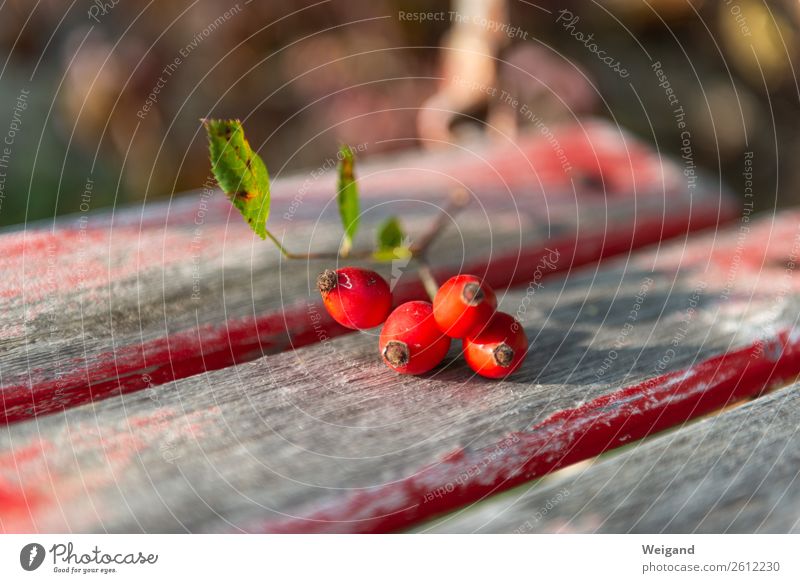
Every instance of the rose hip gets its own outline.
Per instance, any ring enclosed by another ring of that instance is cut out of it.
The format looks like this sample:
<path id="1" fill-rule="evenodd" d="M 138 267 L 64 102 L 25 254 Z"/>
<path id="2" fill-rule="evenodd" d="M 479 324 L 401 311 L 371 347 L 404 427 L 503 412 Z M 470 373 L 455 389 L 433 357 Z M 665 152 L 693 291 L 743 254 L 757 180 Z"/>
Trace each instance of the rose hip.
<path id="1" fill-rule="evenodd" d="M 497 302 L 495 294 L 491 288 L 478 277 L 473 275 L 458 275 L 449 279 L 441 286 L 436 295 L 433 303 L 434 317 L 441 330 L 449 336 L 455 338 L 462 338 L 480 331 L 488 322 L 496 310 Z"/>
<path id="2" fill-rule="evenodd" d="M 348 328 L 361 330 L 372 328 L 384 322 L 391 308 L 392 297 L 389 285 L 379 274 L 371 270 L 355 267 L 344 267 L 335 271 L 326 270 L 318 276 L 317 285 L 328 313 L 340 324 Z"/>
<path id="3" fill-rule="evenodd" d="M 413 301 L 402 304 L 390 314 L 381 332 L 379 346 L 384 362 L 392 369 L 403 374 L 421 374 L 429 371 L 443 361 L 450 347 L 450 338 L 442 333 L 433 316 L 433 308 L 430 303 L 422 301 Z"/>
<path id="4" fill-rule="evenodd" d="M 497 311 L 492 317 L 486 327 L 474 336 L 463 338 L 463 350 L 466 361 L 472 370 L 484 377 L 497 379 L 506 377 L 515 371 L 525 359 L 528 349 L 528 340 L 521 325 L 510 315 Z"/>

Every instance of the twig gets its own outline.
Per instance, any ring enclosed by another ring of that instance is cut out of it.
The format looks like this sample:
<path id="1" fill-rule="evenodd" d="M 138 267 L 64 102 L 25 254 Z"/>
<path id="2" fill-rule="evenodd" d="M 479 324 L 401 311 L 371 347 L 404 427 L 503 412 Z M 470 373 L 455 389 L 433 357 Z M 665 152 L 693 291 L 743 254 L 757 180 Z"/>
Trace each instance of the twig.
<path id="1" fill-rule="evenodd" d="M 453 191 L 444 208 L 440 209 L 440 212 L 436 219 L 418 241 L 413 244 L 410 249 L 413 257 L 424 257 L 428 249 L 445 228 L 452 216 L 468 205 L 470 200 L 469 195 L 464 189 L 458 189 Z"/>
<path id="2" fill-rule="evenodd" d="M 469 195 L 463 188 L 453 192 L 447 202 L 446 206 L 442 208 L 438 216 L 416 243 L 409 248 L 413 259 L 417 260 L 420 264 L 420 277 L 422 277 L 423 266 L 427 266 L 427 261 L 426 253 L 431 245 L 438 237 L 447 225 L 451 217 L 469 204 Z M 373 252 L 365 250 L 353 251 L 343 254 L 336 252 L 300 253 L 294 253 L 288 250 L 268 229 L 266 234 L 278 248 L 284 258 L 294 260 L 335 260 L 345 257 L 353 259 L 374 259 Z M 436 285 L 428 266 L 426 272 L 431 282 L 424 284 L 430 293 L 429 283 Z"/>
<path id="3" fill-rule="evenodd" d="M 452 193 L 445 207 L 441 209 L 436 219 L 418 241 L 409 248 L 413 257 L 419 264 L 418 274 L 431 300 L 435 298 L 439 287 L 432 273 L 427 256 L 427 252 L 432 244 L 444 230 L 452 217 L 469 203 L 470 199 L 468 193 L 462 188 Z"/>
<path id="4" fill-rule="evenodd" d="M 295 260 L 340 259 L 340 253 L 334 252 L 304 253 L 294 253 L 290 251 L 284 246 L 280 242 L 269 230 L 266 230 L 267 237 L 272 240 L 279 250 L 284 258 Z M 364 259 L 371 258 L 373 254 L 369 251 L 360 251 L 347 254 L 347 258 Z"/>

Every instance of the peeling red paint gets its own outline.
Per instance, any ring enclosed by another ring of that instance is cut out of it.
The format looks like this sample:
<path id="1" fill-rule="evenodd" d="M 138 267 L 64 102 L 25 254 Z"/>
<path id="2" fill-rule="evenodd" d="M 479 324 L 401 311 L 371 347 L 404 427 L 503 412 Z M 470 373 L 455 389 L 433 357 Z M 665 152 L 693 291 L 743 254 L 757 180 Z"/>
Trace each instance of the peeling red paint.
<path id="1" fill-rule="evenodd" d="M 459 452 L 400 481 L 358 493 L 325 506 L 310 510 L 307 516 L 253 525 L 252 531 L 290 533 L 338 532 L 378 533 L 395 531 L 469 504 L 569 465 L 600 454 L 631 440 L 640 439 L 714 410 L 744 397 L 757 394 L 772 383 L 790 381 L 800 375 L 800 334 L 787 330 L 766 341 L 772 348 L 765 351 L 763 341 L 710 359 L 684 370 L 666 374 L 603 396 L 577 407 L 559 411 L 526 432 L 514 434 L 502 442 L 471 452 Z"/>
<path id="2" fill-rule="evenodd" d="M 0 478 L 0 532 L 5 534 L 18 533 L 28 533 L 37 531 L 32 517 L 41 511 L 41 499 L 32 488 L 24 490 L 9 483 Z"/>
<path id="3" fill-rule="evenodd" d="M 0 423 L 9 423 L 60 410 L 94 400 L 138 390 L 207 371 L 215 370 L 277 352 L 318 342 L 321 332 L 331 338 L 351 332 L 334 322 L 319 304 L 315 311 L 322 319 L 315 323 L 310 320 L 308 305 L 303 304 L 280 312 L 267 313 L 255 318 L 233 320 L 217 325 L 210 325 L 92 357 L 89 361 L 75 360 L 57 381 L 52 379 L 50 370 L 31 370 L 28 374 L 30 385 L 5 385 L 0 393 L 4 409 L 0 412 Z M 482 273 L 489 284 L 499 290 L 527 282 L 530 273 L 523 266 L 534 265 L 541 259 L 550 255 L 550 249 L 559 250 L 559 258 L 545 276 L 550 276 L 652 243 L 717 224 L 716 208 L 695 208 L 692 216 L 660 217 L 617 228 L 610 232 L 582 233 L 550 242 L 547 248 L 524 249 L 517 253 L 496 257 L 490 261 L 478 260 L 462 267 L 463 272 Z M 427 297 L 421 283 L 415 281 L 400 284 L 394 291 L 396 303 Z M 435 275 L 442 281 L 455 274 L 454 270 L 439 269 Z M 725 209 L 726 218 L 730 218 L 730 211 Z"/>
<path id="4" fill-rule="evenodd" d="M 219 195 L 206 201 L 205 225 L 215 236 L 194 237 L 194 223 L 198 210 L 196 197 L 109 216 L 93 215 L 83 231 L 71 226 L 69 217 L 51 229 L 3 235 L 5 253 L 0 258 L 0 296 L 11 302 L 26 302 L 25 321 L 47 314 L 47 303 L 40 300 L 81 287 L 97 294 L 97 301 L 106 301 L 112 282 L 137 275 L 144 269 L 182 263 L 190 253 L 202 252 L 204 260 L 219 259 L 226 246 L 216 244 L 220 237 L 246 247 L 253 236 L 247 229 L 229 229 L 230 204 Z M 114 395 L 126 393 L 319 341 L 320 334 L 330 338 L 349 332 L 333 322 L 317 305 L 322 321 L 311 323 L 305 304 L 279 311 L 212 324 L 62 363 L 57 379 L 50 368 L 34 368 L 15 380 L 5 377 L 0 393 L 0 424 L 18 421 Z M 549 213 L 559 213 L 557 201 L 568 202 L 566 212 L 575 213 L 574 181 L 592 175 L 605 187 L 600 196 L 615 200 L 659 199 L 679 186 L 681 175 L 674 165 L 666 164 L 646 147 L 605 124 L 591 121 L 558 130 L 558 137 L 572 168 L 567 171 L 550 143 L 539 135 L 489 150 L 419 156 L 400 170 L 383 167 L 364 172 L 362 188 L 376 198 L 391 196 L 407 186 L 442 191 L 452 187 L 452 175 L 476 190 L 542 198 Z M 639 216 L 625 224 L 589 232 L 585 229 L 547 241 L 547 247 L 561 252 L 556 267 L 544 275 L 551 275 L 730 219 L 733 211 L 724 198 L 718 201 L 711 197 L 694 201 L 691 211 L 654 216 Z M 540 247 L 474 260 L 460 270 L 481 273 L 496 290 L 528 282 L 528 266 L 550 252 Z M 274 204 L 291 200 L 302 179 L 275 181 Z M 79 273 L 74 267 L 77 247 L 90 244 L 109 251 L 98 258 L 86 258 Z M 398 302 L 426 297 L 418 281 L 399 285 L 396 296 Z M 311 199 L 330 197 L 329 176 L 314 185 L 308 193 Z M 1 331 L 5 338 L 25 335 L 25 324 L 11 323 Z M 604 198 L 595 199 L 597 193 L 588 196 L 600 210 L 609 209 Z M 437 274 L 444 279 L 455 272 L 441 269 Z M 145 237 L 144 230 L 158 235 Z"/>

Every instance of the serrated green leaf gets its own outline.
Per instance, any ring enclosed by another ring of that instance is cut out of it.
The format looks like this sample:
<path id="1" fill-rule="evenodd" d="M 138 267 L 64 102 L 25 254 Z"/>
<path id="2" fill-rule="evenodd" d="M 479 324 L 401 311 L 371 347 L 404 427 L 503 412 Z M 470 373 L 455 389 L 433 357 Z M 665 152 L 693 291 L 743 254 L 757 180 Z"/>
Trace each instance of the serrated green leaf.
<path id="1" fill-rule="evenodd" d="M 213 120 L 202 120 L 208 133 L 210 157 L 214 175 L 219 185 L 256 234 L 263 239 L 267 237 L 266 224 L 270 209 L 270 188 L 268 171 L 263 161 L 251 148 L 239 120 Z"/>
<path id="2" fill-rule="evenodd" d="M 348 145 L 342 145 L 339 154 L 340 159 L 338 170 L 338 207 L 344 231 L 344 238 L 341 249 L 341 254 L 346 256 L 351 248 L 359 224 L 359 211 L 358 188 L 355 180 L 354 167 L 355 163 L 353 151 Z"/>
<path id="3" fill-rule="evenodd" d="M 377 235 L 376 249 L 373 255 L 374 258 L 381 261 L 390 261 L 396 259 L 411 257 L 411 252 L 408 247 L 405 234 L 399 221 L 396 217 L 392 216 L 384 220 L 378 228 Z"/>

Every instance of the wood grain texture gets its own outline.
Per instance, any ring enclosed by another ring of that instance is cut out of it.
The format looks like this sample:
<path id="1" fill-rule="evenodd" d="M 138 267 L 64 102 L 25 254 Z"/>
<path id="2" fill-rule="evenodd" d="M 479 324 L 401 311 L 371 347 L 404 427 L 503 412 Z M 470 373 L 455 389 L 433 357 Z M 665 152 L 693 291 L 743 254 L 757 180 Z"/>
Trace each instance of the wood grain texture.
<path id="1" fill-rule="evenodd" d="M 322 311 L 312 319 L 308 304 L 317 300 L 313 279 L 328 263 L 286 264 L 269 244 L 256 239 L 220 193 L 210 189 L 166 203 L 147 204 L 143 208 L 68 218 L 50 226 L 0 235 L 3 309 L 0 323 L 0 421 L 17 421 L 115 394 L 141 389 L 346 333 Z M 462 269 L 484 274 L 498 289 L 526 281 L 525 265 L 536 263 L 548 247 L 563 253 L 556 272 L 731 218 L 731 204 L 712 189 L 702 188 L 689 197 L 679 171 L 627 137 L 597 122 L 555 131 L 558 148 L 542 136 L 487 149 L 452 148 L 437 155 L 399 157 L 364 165 L 359 172 L 363 195 L 360 245 L 369 244 L 376 223 L 394 212 L 401 215 L 412 236 L 418 236 L 454 187 L 467 187 L 474 199 L 469 209 L 455 220 L 431 254 L 442 277 Z M 299 251 L 337 249 L 341 232 L 335 210 L 333 172 L 318 170 L 307 175 L 275 180 L 271 229 Z M 414 270 L 392 265 L 383 272 L 397 280 L 397 300 L 422 297 Z M 563 149 L 570 167 L 556 154 Z"/>
<path id="2" fill-rule="evenodd" d="M 795 384 L 729 411 L 637 445 L 574 474 L 528 488 L 523 487 L 471 510 L 444 518 L 431 527 L 420 529 L 426 532 L 527 532 L 680 533 L 800 533 L 800 385 Z"/>
<path id="3" fill-rule="evenodd" d="M 5 531 L 228 531 L 381 532 L 403 528 L 694 417 L 800 374 L 800 336 L 794 327 L 798 313 L 793 272 L 787 265 L 800 249 L 796 212 L 725 230 L 663 245 L 594 267 L 574 270 L 559 278 L 539 280 L 536 272 L 548 266 L 526 265 L 532 286 L 501 294 L 503 309 L 519 315 L 532 342 L 532 352 L 519 373 L 501 383 L 472 377 L 460 358 L 422 378 L 398 377 L 379 362 L 374 334 L 351 335 L 72 409 L 60 414 L 6 426 L 1 435 L 0 493 L 14 503 L 1 519 Z"/>

